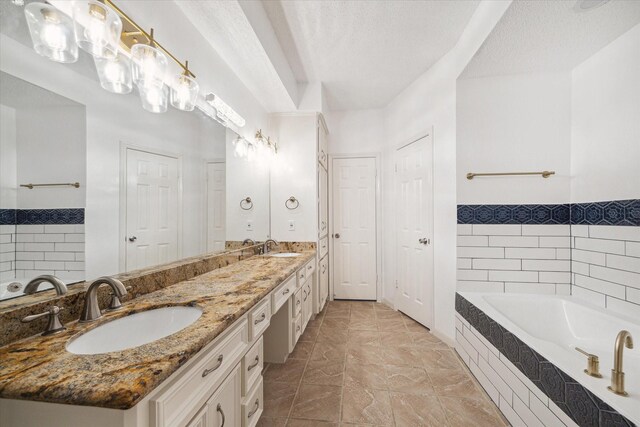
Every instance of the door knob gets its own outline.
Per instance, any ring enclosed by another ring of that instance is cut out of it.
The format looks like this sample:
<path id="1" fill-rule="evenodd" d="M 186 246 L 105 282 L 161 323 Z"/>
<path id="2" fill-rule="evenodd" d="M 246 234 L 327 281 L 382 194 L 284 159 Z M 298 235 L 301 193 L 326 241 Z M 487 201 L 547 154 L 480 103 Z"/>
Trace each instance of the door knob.
<path id="1" fill-rule="evenodd" d="M 131 242 L 135 242 L 137 239 L 137 237 L 136 236 L 132 236 L 127 239 Z"/>
<path id="2" fill-rule="evenodd" d="M 340 234 L 338 233 L 337 233 L 333 236 L 337 239 L 341 238 L 340 237 Z"/>
<path id="3" fill-rule="evenodd" d="M 418 240 L 420 244 L 426 245 L 430 244 L 430 239 L 426 238 L 422 238 Z"/>

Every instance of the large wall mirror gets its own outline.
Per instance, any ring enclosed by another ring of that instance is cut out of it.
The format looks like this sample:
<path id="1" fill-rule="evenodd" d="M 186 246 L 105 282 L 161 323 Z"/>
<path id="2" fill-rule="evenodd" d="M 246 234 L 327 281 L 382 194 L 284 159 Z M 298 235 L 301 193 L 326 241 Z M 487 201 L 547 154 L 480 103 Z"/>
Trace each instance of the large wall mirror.
<path id="1" fill-rule="evenodd" d="M 79 60 L 73 64 L 56 63 L 39 56 L 33 49 L 22 9 L 8 2 L 0 2 L 0 301 L 24 297 L 25 284 L 39 275 L 55 275 L 68 285 L 102 276 L 151 267 L 184 258 L 223 251 L 241 246 L 244 240 L 263 241 L 269 237 L 269 163 L 253 162 L 234 153 L 235 133 L 200 111 L 186 112 L 169 108 L 166 113 L 156 114 L 143 110 L 137 91 L 126 95 L 110 93 L 101 88 L 92 57 L 81 51 Z M 46 283 L 38 291 L 46 290 Z"/>

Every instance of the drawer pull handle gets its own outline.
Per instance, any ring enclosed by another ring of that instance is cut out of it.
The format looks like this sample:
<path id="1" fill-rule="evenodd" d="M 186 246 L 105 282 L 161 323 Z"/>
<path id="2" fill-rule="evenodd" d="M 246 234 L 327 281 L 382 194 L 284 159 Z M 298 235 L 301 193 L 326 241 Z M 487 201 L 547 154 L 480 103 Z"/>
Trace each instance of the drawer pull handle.
<path id="1" fill-rule="evenodd" d="M 310 265 L 306 268 L 309 270 L 311 270 L 313 267 L 313 265 Z"/>
<path id="2" fill-rule="evenodd" d="M 304 295 L 304 299 L 305 303 L 308 297 L 308 295 L 306 291 L 306 290 L 303 290 Z"/>
<path id="3" fill-rule="evenodd" d="M 296 301 L 296 305 L 300 305 L 301 303 L 300 299 L 297 299 Z"/>
<path id="4" fill-rule="evenodd" d="M 217 412 L 219 412 L 221 414 L 222 420 L 220 427 L 224 427 L 225 423 L 225 416 L 224 412 L 220 403 L 218 403 L 217 408 Z"/>
<path id="5" fill-rule="evenodd" d="M 282 292 L 282 295 L 285 295 L 289 293 L 290 292 L 290 288 L 289 290 L 288 288 L 286 289 Z"/>
<path id="6" fill-rule="evenodd" d="M 266 314 L 264 313 L 262 313 L 261 317 L 258 319 L 254 320 L 254 325 L 256 325 L 261 322 L 265 320 L 266 318 Z"/>
<path id="7" fill-rule="evenodd" d="M 223 358 L 223 354 L 219 355 L 217 359 L 218 363 L 214 367 L 209 369 L 205 369 L 202 374 L 202 377 L 206 377 L 208 375 L 212 372 L 218 369 L 222 364 Z"/>
<path id="8" fill-rule="evenodd" d="M 248 414 L 248 418 L 250 418 L 258 411 L 259 407 L 259 399 L 256 399 L 255 403 L 254 404 L 254 409 L 251 410 Z"/>
<path id="9" fill-rule="evenodd" d="M 301 327 L 300 325 L 297 325 L 296 330 L 298 333 L 300 331 Z"/>
<path id="10" fill-rule="evenodd" d="M 259 356 L 256 356 L 254 360 L 255 360 L 255 362 L 249 366 L 247 370 L 250 371 L 256 367 L 259 363 Z"/>

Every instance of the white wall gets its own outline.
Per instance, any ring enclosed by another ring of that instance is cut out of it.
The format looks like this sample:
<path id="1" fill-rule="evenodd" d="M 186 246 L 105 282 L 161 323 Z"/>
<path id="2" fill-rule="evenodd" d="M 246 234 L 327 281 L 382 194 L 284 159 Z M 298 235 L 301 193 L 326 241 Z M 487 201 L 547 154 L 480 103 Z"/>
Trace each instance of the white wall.
<path id="1" fill-rule="evenodd" d="M 457 167 L 457 204 L 568 204 L 570 187 L 571 87 L 571 73 L 557 74 L 523 74 L 458 80 L 456 97 L 457 121 L 456 149 Z M 555 175 L 545 180 L 538 176 L 528 177 L 484 177 L 471 180 L 466 179 L 467 172 L 495 172 L 540 171 L 545 170 L 556 171 Z"/>
<path id="2" fill-rule="evenodd" d="M 0 208 L 5 209 L 17 209 L 17 156 L 16 133 L 16 112 L 13 108 L 0 104 Z"/>
<path id="3" fill-rule="evenodd" d="M 640 28 L 640 23 L 575 68 L 572 74 L 572 137 L 571 144 L 572 158 L 571 167 L 572 171 L 571 198 L 572 202 L 604 201 L 640 198 L 640 91 Z"/>

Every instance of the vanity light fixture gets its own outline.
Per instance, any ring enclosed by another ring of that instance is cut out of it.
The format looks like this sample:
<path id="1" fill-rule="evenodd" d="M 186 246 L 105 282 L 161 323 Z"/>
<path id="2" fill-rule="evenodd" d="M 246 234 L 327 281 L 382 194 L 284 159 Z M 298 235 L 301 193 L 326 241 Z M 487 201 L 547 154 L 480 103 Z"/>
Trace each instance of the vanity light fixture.
<path id="1" fill-rule="evenodd" d="M 25 14 L 34 49 L 38 54 L 56 62 L 65 63 L 72 63 L 77 61 L 78 57 L 78 47 L 74 38 L 73 23 L 72 19 L 52 6 L 48 4 L 36 2 L 28 4 L 25 8 Z"/>
<path id="2" fill-rule="evenodd" d="M 131 62 L 128 57 L 121 53 L 114 58 L 110 59 L 98 58 L 94 58 L 94 61 L 100 82 L 102 88 L 113 93 L 122 94 L 129 94 L 132 90 Z"/>
<path id="3" fill-rule="evenodd" d="M 143 109 L 153 113 L 163 113 L 167 111 L 168 104 L 169 90 L 166 84 L 160 85 L 151 85 L 147 86 L 143 85 L 137 85 Z"/>
<path id="4" fill-rule="evenodd" d="M 151 40 L 149 45 L 140 43 L 135 44 L 131 47 L 132 79 L 138 89 L 143 108 L 148 111 L 156 113 L 161 113 L 166 112 L 168 101 L 168 89 L 165 83 L 165 76 L 168 63 L 167 58 L 162 51 L 154 47 L 153 32 L 152 28 L 150 35 Z"/>
<path id="5" fill-rule="evenodd" d="M 249 143 L 243 137 L 239 136 L 234 140 L 233 144 L 234 148 L 234 156 L 238 158 L 243 158 L 247 157 L 249 148 Z"/>
<path id="6" fill-rule="evenodd" d="M 199 93 L 199 85 L 193 77 L 191 73 L 188 69 L 188 61 L 185 61 L 186 70 L 182 73 L 175 77 L 171 89 L 171 105 L 175 108 L 184 111 L 193 111 L 196 105 L 198 93 Z"/>
<path id="7" fill-rule="evenodd" d="M 89 53 L 96 58 L 115 58 L 117 54 L 122 31 L 122 22 L 119 16 L 110 8 L 104 4 L 94 0 L 75 2 L 73 9 L 73 18 L 75 39 L 79 47 Z"/>
<path id="8" fill-rule="evenodd" d="M 265 137 L 263 134 L 261 128 L 256 132 L 255 136 L 257 151 L 261 158 L 264 157 L 270 160 L 277 154 L 277 146 L 276 142 L 271 140 L 269 136 Z"/>

